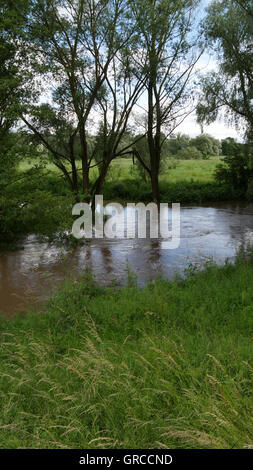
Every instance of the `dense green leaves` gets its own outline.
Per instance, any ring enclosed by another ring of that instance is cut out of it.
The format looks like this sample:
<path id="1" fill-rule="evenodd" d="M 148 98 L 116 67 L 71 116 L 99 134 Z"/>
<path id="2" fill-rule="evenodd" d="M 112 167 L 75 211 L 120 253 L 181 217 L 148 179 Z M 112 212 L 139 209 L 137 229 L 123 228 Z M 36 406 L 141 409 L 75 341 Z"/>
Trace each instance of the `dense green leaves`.
<path id="1" fill-rule="evenodd" d="M 203 98 L 200 103 L 198 109 L 199 120 L 208 123 L 216 119 L 219 114 L 224 110 L 224 115 L 227 120 L 234 122 L 245 131 L 248 139 L 252 141 L 253 123 L 253 25 L 252 6 L 252 1 L 238 1 L 224 0 L 222 1 L 213 1 L 208 10 L 208 15 L 205 21 L 204 26 L 205 34 L 210 45 L 218 56 L 219 60 L 219 68 L 218 72 L 213 72 L 203 80 Z"/>

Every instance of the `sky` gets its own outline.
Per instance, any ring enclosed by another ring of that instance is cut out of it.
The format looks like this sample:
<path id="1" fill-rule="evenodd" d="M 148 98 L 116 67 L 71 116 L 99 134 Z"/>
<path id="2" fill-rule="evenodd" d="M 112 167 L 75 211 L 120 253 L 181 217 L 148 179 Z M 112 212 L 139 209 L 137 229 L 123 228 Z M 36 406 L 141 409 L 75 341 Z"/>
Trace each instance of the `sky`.
<path id="1" fill-rule="evenodd" d="M 204 133 L 207 133 L 220 140 L 224 139 L 228 137 L 232 137 L 238 140 L 242 140 L 242 136 L 239 134 L 235 128 L 231 126 L 229 127 L 225 124 L 223 120 L 217 121 L 208 126 L 204 126 Z M 183 133 L 193 137 L 200 134 L 200 128 L 196 122 L 196 117 L 193 115 L 185 119 L 185 121 L 177 128 L 177 132 Z"/>

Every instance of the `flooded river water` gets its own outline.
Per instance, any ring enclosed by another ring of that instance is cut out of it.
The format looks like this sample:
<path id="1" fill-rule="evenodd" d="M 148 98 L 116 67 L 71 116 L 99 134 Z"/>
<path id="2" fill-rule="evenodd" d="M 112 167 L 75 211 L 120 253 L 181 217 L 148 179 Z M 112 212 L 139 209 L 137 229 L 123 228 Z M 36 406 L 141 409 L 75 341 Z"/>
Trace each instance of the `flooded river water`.
<path id="1" fill-rule="evenodd" d="M 161 249 L 162 239 L 143 239 L 92 239 L 80 247 L 68 249 L 52 244 L 39 242 L 34 234 L 23 239 L 23 248 L 13 252 L 7 252 L 0 256 L 0 310 L 11 316 L 16 310 L 21 311 L 32 305 L 37 305 L 51 294 L 54 288 L 70 275 L 80 276 L 88 267 L 101 285 L 108 285 L 114 279 L 123 284 L 126 278 L 126 269 L 128 265 L 138 278 L 139 282 L 143 284 L 161 275 L 167 278 L 172 279 L 176 273 L 182 274 L 187 266 L 191 263 L 203 264 L 211 258 L 219 264 L 223 264 L 227 258 L 233 260 L 238 250 L 243 247 L 253 246 L 253 205 L 225 203 L 202 206 L 187 206 L 181 207 L 181 239 L 179 248 L 172 250 Z"/>

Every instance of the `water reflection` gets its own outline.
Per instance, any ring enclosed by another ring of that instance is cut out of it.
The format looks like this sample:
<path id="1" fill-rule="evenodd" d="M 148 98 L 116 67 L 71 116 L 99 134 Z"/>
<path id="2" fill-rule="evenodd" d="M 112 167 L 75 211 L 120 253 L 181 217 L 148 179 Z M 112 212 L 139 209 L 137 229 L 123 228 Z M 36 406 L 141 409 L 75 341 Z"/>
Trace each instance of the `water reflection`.
<path id="1" fill-rule="evenodd" d="M 92 239 L 83 246 L 68 251 L 53 245 L 38 242 L 35 236 L 30 236 L 25 239 L 23 249 L 15 252 L 6 253 L 0 257 L 0 309 L 10 315 L 16 310 L 22 310 L 32 303 L 39 302 L 47 297 L 58 283 L 63 281 L 70 274 L 77 276 L 89 268 L 100 283 L 105 286 L 115 279 L 122 284 L 126 278 L 126 271 L 127 263 L 137 276 L 140 283 L 144 283 L 155 278 L 160 275 L 171 278 L 177 273 L 182 274 L 189 263 L 202 263 L 208 259 L 213 258 L 219 265 L 227 259 L 233 259 L 238 249 L 253 244 L 253 206 L 238 204 L 213 204 L 205 207 L 189 206 L 181 208 L 181 237 L 180 248 L 173 250 L 161 250 L 162 239 L 140 239 L 136 238 L 126 239 Z"/>

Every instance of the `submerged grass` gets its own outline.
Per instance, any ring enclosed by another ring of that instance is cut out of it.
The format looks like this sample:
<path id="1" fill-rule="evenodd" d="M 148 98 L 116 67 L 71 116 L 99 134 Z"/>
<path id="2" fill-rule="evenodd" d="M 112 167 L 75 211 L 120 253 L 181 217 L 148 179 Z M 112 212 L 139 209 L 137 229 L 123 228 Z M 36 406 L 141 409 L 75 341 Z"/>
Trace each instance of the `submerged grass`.
<path id="1" fill-rule="evenodd" d="M 253 358 L 252 347 L 253 325 L 253 266 L 248 262 L 241 261 L 233 265 L 228 264 L 221 268 L 211 265 L 201 272 L 189 271 L 187 278 L 171 282 L 160 279 L 141 290 L 130 282 L 130 287 L 101 289 L 87 274 L 80 283 L 69 281 L 39 314 L 31 313 L 9 320 L 2 318 L 0 326 L 2 331 L 0 369 L 0 448 L 253 448 Z"/>

